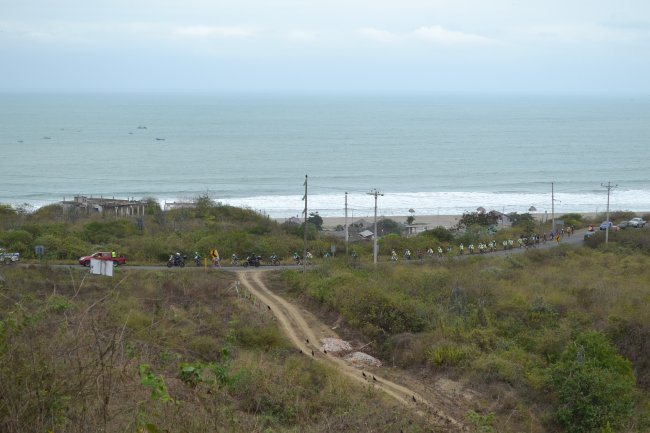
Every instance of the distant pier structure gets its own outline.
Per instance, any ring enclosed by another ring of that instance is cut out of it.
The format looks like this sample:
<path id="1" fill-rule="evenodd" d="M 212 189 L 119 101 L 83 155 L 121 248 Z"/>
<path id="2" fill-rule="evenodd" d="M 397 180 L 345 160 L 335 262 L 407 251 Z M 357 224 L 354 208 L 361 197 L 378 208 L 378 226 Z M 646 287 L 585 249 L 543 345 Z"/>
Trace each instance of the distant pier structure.
<path id="1" fill-rule="evenodd" d="M 64 199 L 61 203 L 65 210 L 76 209 L 87 214 L 96 213 L 120 216 L 143 216 L 147 202 L 142 200 L 136 200 L 133 198 L 124 199 L 114 198 L 100 198 L 81 196 L 75 196 L 73 200 L 69 201 Z"/>

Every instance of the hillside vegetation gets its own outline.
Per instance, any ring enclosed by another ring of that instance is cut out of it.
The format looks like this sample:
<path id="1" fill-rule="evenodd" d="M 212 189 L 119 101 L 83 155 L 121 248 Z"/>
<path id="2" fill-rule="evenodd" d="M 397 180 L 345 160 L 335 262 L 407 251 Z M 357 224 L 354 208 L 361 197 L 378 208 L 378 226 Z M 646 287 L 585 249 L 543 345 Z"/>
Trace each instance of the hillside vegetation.
<path id="1" fill-rule="evenodd" d="M 205 432 L 431 431 L 424 421 L 371 390 L 350 385 L 340 375 L 290 347 L 269 313 L 234 288 L 235 276 L 216 272 L 176 272 L 117 269 L 113 280 L 91 275 L 80 269 L 54 269 L 47 266 L 0 267 L 0 432 L 88 431 Z M 600 232 L 585 242 L 586 248 L 563 245 L 546 251 L 532 249 L 524 254 L 437 259 L 370 266 L 371 243 L 354 244 L 361 260 L 322 260 L 306 274 L 289 270 L 271 277 L 276 288 L 319 314 L 341 319 L 341 330 L 358 337 L 397 374 L 406 373 L 431 384 L 432 378 L 452 378 L 479 392 L 481 405 L 466 413 L 468 425 L 476 432 L 640 432 L 650 430 L 650 314 L 650 229 L 611 232 L 609 245 Z M 253 251 L 266 257 L 274 252 L 286 258 L 303 247 L 301 226 L 280 224 L 258 213 L 199 199 L 194 208 L 163 212 L 152 202 L 143 218 L 120 218 L 64 212 L 60 206 L 49 206 L 28 214 L 0 205 L 0 245 L 33 260 L 34 245 L 45 245 L 45 262 L 73 262 L 80 256 L 99 250 L 115 250 L 127 256 L 128 263 L 161 263 L 173 252 L 207 251 L 216 246 L 224 258 Z M 524 218 L 522 225 L 490 234 L 483 225 L 471 224 L 458 233 L 439 228 L 408 239 L 393 233 L 379 240 L 381 255 L 390 250 L 474 242 L 482 238 L 501 240 L 549 228 Z M 339 252 L 346 250 L 341 241 L 327 236 L 309 224 L 309 249 L 318 257 L 335 243 Z M 564 219 L 583 225 L 580 215 L 570 215 Z"/>
<path id="2" fill-rule="evenodd" d="M 285 271 L 283 278 L 297 298 L 312 308 L 332 312 L 343 318 L 347 327 L 361 333 L 366 341 L 374 341 L 375 353 L 387 362 L 412 371 L 456 378 L 472 388 L 482 391 L 491 399 L 496 431 L 567 431 L 571 432 L 646 431 L 650 425 L 648 394 L 650 390 L 650 362 L 647 356 L 650 345 L 650 257 L 614 244 L 600 250 L 562 246 L 548 251 L 533 251 L 508 257 L 451 259 L 435 263 L 383 266 L 375 270 L 325 266 L 306 275 Z"/>
<path id="3" fill-rule="evenodd" d="M 20 253 L 25 259 L 34 258 L 34 247 L 42 244 L 45 248 L 45 260 L 72 261 L 96 251 L 114 251 L 125 256 L 128 263 L 158 263 L 166 261 L 170 254 L 180 251 L 190 256 L 197 250 L 204 258 L 212 248 L 217 248 L 225 261 L 234 253 L 242 256 L 253 252 L 266 258 L 275 252 L 286 259 L 295 251 L 303 251 L 303 232 L 299 225 L 282 225 L 252 210 L 223 205 L 203 197 L 196 200 L 195 207 L 162 211 L 156 202 L 151 201 L 143 217 L 117 217 L 97 213 L 85 214 L 74 209 L 64 210 L 60 205 L 50 205 L 29 213 L 20 213 L 9 207 L 0 205 L 0 246 Z M 332 241 L 320 237 L 314 224 L 308 224 L 310 247 L 317 254 L 329 250 Z"/>
<path id="4" fill-rule="evenodd" d="M 77 209 L 65 209 L 59 205 L 46 206 L 31 212 L 0 204 L 0 247 L 20 253 L 23 259 L 36 259 L 35 246 L 42 245 L 45 249 L 44 260 L 52 262 L 72 262 L 95 251 L 114 251 L 125 256 L 128 264 L 160 263 L 166 261 L 171 253 L 182 252 L 191 258 L 196 251 L 205 258 L 211 249 L 217 248 L 225 264 L 233 253 L 242 258 L 253 252 L 266 259 L 275 252 L 287 264 L 294 252 L 303 253 L 304 225 L 290 222 L 279 223 L 250 209 L 243 209 L 214 202 L 207 197 L 198 197 L 194 203 L 194 207 L 162 211 L 155 200 L 150 200 L 143 216 L 120 217 L 94 212 L 86 213 Z M 380 254 L 387 258 L 393 248 L 401 253 L 409 247 L 413 254 L 431 248 L 463 245 L 493 240 L 500 246 L 503 240 L 550 231 L 550 222 L 541 223 L 533 221 L 529 214 L 518 215 L 516 226 L 492 233 L 485 224 L 492 222 L 477 217 L 476 213 L 464 215 L 459 224 L 462 230 L 452 231 L 439 227 L 408 238 L 400 235 L 400 225 L 389 219 L 383 220 L 379 226 L 388 233 L 379 239 Z M 343 239 L 321 230 L 322 220 L 318 214 L 310 214 L 307 225 L 308 249 L 319 259 L 335 245 L 337 251 L 336 258 L 344 258 L 345 245 Z M 372 241 L 359 239 L 349 247 L 367 261 L 372 255 Z M 579 227 L 584 223 L 578 214 L 564 215 L 565 223 Z"/>
<path id="5" fill-rule="evenodd" d="M 279 332 L 277 324 L 264 306 L 234 289 L 232 277 L 217 273 L 191 272 L 142 272 L 118 270 L 114 279 L 73 271 L 41 267 L 26 269 L 3 269 L 0 291 L 0 431 L 5 433 L 80 432 L 267 432 L 386 431 L 427 432 L 433 429 L 372 389 L 351 385 L 334 371 L 292 348 Z"/>

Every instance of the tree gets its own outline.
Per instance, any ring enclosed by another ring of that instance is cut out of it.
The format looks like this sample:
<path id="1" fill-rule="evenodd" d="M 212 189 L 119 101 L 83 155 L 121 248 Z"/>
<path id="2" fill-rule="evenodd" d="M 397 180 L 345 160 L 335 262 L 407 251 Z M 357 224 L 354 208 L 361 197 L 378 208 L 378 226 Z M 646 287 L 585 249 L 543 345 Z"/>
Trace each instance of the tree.
<path id="1" fill-rule="evenodd" d="M 512 212 L 507 215 L 513 227 L 523 225 L 528 222 L 534 222 L 534 220 L 533 216 L 529 213 L 518 214 L 517 212 Z"/>
<path id="2" fill-rule="evenodd" d="M 197 217 L 208 218 L 212 209 L 215 207 L 215 202 L 211 199 L 207 193 L 196 198 L 194 201 Z"/>
<path id="3" fill-rule="evenodd" d="M 553 387 L 559 403 L 556 413 L 557 420 L 571 433 L 590 433 L 600 432 L 609 425 L 615 429 L 623 424 L 629 417 L 632 409 L 635 380 L 630 362 L 619 355 L 602 334 L 592 331 L 581 334 L 565 351 L 557 364 L 553 367 L 551 375 Z"/>
<path id="4" fill-rule="evenodd" d="M 496 225 L 501 218 L 501 216 L 495 211 L 491 211 L 487 213 L 481 212 L 464 213 L 456 226 L 460 229 L 465 229 L 473 225 L 477 225 L 485 227 L 488 227 L 492 225 Z"/>
<path id="5" fill-rule="evenodd" d="M 322 217 L 317 213 L 319 212 L 310 212 L 308 219 L 307 217 L 307 222 L 313 224 L 319 232 L 322 230 L 323 221 Z"/>
<path id="6" fill-rule="evenodd" d="M 436 238 L 439 242 L 451 242 L 455 239 L 453 235 L 447 228 L 439 226 L 433 229 L 422 232 L 419 236 L 424 237 L 432 237 Z"/>
<path id="7" fill-rule="evenodd" d="M 401 234 L 402 230 L 401 225 L 397 222 L 391 219 L 385 218 L 377 221 L 377 228 L 379 236 L 390 234 Z"/>

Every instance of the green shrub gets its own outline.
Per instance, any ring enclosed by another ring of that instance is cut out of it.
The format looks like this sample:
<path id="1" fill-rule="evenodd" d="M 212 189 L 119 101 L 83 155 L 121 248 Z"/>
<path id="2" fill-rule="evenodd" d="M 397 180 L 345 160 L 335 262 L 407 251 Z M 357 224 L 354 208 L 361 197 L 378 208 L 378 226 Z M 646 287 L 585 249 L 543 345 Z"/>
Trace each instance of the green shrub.
<path id="1" fill-rule="evenodd" d="M 493 424 L 494 424 L 495 418 L 494 413 L 491 412 L 485 415 L 481 415 L 474 411 L 472 409 L 466 413 L 465 418 L 466 422 L 472 426 L 471 431 L 475 433 L 492 433 L 496 431 Z"/>
<path id="2" fill-rule="evenodd" d="M 92 243 L 97 244 L 110 242 L 114 238 L 122 239 L 137 234 L 136 226 L 129 220 L 123 219 L 118 219 L 106 222 L 91 222 L 85 225 L 82 232 L 82 237 L 86 240 Z"/>
<path id="3" fill-rule="evenodd" d="M 570 226 L 578 228 L 581 228 L 583 225 L 582 219 L 582 215 L 577 213 L 567 213 L 569 214 L 565 214 L 561 217 L 564 222 L 565 226 Z"/>
<path id="4" fill-rule="evenodd" d="M 18 243 L 25 245 L 29 245 L 32 240 L 32 234 L 27 231 L 23 230 L 10 230 L 0 234 L 0 245 L 7 245 L 9 246 Z"/>
<path id="5" fill-rule="evenodd" d="M 510 351 L 501 351 L 503 352 L 493 353 L 475 359 L 472 365 L 473 374 L 476 380 L 486 383 L 501 382 L 506 383 L 512 386 L 519 385 L 525 383 L 524 372 L 524 365 L 516 358 L 516 352 Z"/>
<path id="6" fill-rule="evenodd" d="M 452 242 L 454 239 L 453 233 L 449 230 L 441 226 L 438 226 L 433 229 L 424 231 L 424 232 L 418 235 L 419 237 L 430 238 L 434 238 L 441 242 Z"/>
<path id="7" fill-rule="evenodd" d="M 426 351 L 427 360 L 432 364 L 438 366 L 456 366 L 467 363 L 476 356 L 477 350 L 473 347 L 468 345 L 454 344 L 447 343 L 434 346 Z"/>
<path id="8" fill-rule="evenodd" d="M 237 339 L 244 347 L 259 348 L 263 348 L 265 349 L 277 347 L 282 347 L 286 345 L 285 341 L 277 328 L 269 326 L 260 327 L 246 326 L 242 326 L 236 331 Z"/>
<path id="9" fill-rule="evenodd" d="M 551 375 L 553 388 L 558 399 L 559 404 L 556 411 L 557 420 L 571 433 L 589 433 L 602 431 L 608 424 L 615 428 L 621 427 L 630 416 L 633 405 L 633 396 L 635 380 L 630 363 L 619 355 L 603 335 L 593 331 L 581 334 L 564 352 L 560 360 L 552 369 Z"/>

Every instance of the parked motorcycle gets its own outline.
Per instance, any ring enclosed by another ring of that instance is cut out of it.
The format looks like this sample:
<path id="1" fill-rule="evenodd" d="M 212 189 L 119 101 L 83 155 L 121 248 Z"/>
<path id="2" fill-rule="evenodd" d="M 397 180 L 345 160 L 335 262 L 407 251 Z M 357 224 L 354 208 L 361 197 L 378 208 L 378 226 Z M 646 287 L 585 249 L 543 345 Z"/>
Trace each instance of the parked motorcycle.
<path id="1" fill-rule="evenodd" d="M 174 254 L 170 255 L 169 259 L 166 266 L 170 268 L 175 266 L 180 267 L 184 267 L 185 265 L 185 260 L 187 257 L 186 255 L 182 255 L 179 253 Z"/>
<path id="2" fill-rule="evenodd" d="M 243 263 L 243 266 L 246 267 L 250 266 L 253 267 L 259 267 L 261 264 L 261 256 L 258 256 L 254 254 L 250 254 Z"/>

